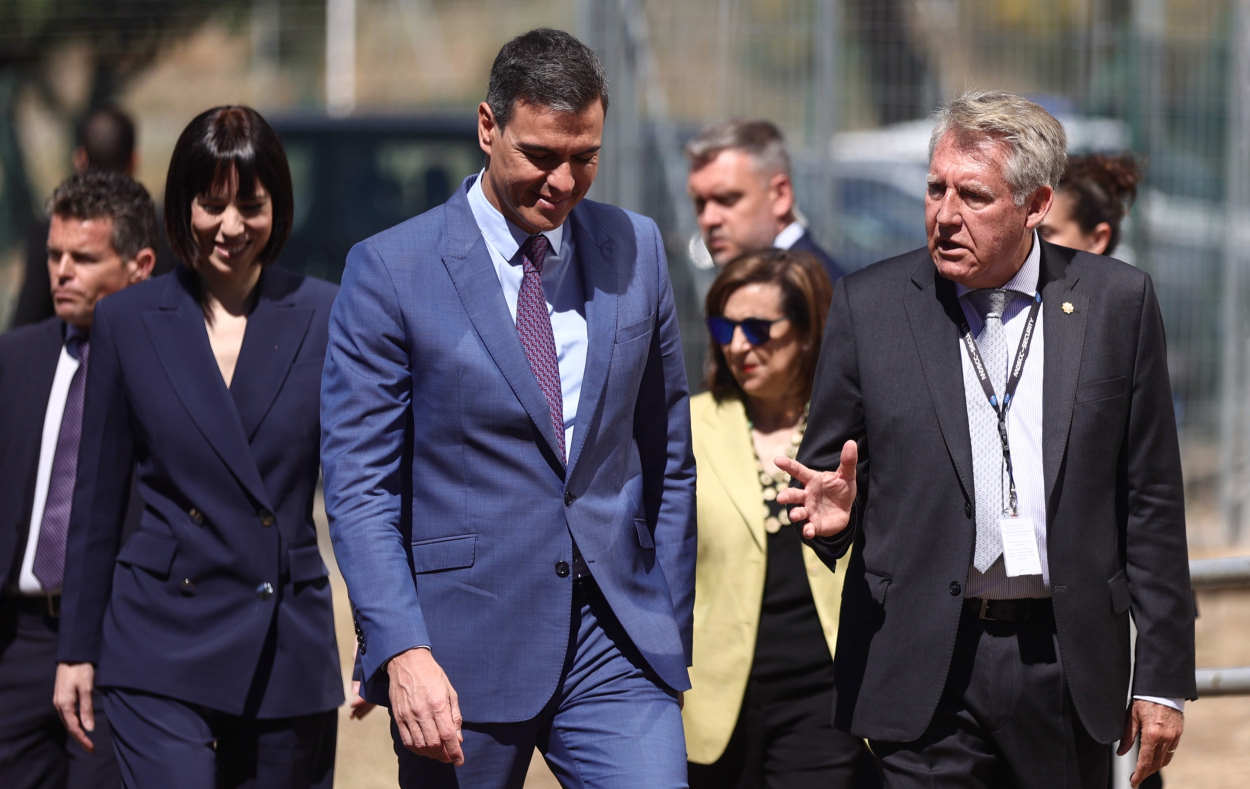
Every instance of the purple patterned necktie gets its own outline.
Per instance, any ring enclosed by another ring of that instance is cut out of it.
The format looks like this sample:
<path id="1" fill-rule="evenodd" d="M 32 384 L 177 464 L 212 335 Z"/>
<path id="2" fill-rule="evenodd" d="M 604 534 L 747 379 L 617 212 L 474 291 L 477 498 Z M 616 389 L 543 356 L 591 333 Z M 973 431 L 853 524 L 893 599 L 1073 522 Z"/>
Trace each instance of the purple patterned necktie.
<path id="1" fill-rule="evenodd" d="M 516 327 L 531 368 L 547 402 L 559 449 L 561 460 L 565 459 L 565 439 L 562 389 L 553 331 L 541 278 L 542 267 L 549 249 L 547 238 L 539 234 L 529 237 L 521 247 L 523 274 L 516 307 Z"/>
<path id="2" fill-rule="evenodd" d="M 43 515 L 32 568 L 34 574 L 46 592 L 58 589 L 62 585 L 64 570 L 67 532 L 76 475 L 77 457 L 81 436 L 86 369 L 89 349 L 86 338 L 79 335 L 72 335 L 67 341 L 67 352 L 79 359 L 79 364 L 72 376 L 66 397 L 51 470 Z"/>

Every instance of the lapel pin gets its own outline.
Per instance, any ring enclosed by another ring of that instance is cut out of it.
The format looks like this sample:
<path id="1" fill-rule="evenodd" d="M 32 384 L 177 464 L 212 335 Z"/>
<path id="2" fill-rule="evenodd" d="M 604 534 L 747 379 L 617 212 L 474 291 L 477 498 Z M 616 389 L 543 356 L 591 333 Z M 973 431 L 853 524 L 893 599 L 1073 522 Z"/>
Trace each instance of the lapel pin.
<path id="1" fill-rule="evenodd" d="M 1061 306 L 1062 311 L 1066 314 L 1072 314 L 1075 310 L 1074 305 L 1070 302 L 1064 301 Z"/>

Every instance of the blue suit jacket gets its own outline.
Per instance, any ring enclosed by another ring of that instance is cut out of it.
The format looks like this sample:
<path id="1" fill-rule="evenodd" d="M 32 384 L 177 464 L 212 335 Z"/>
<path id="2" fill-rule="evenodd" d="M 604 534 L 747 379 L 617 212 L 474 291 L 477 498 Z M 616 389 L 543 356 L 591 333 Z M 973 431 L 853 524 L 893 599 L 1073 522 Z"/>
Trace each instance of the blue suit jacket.
<path id="1" fill-rule="evenodd" d="M 322 454 L 327 508 L 335 550 L 356 610 L 368 699 L 387 702 L 385 661 L 410 647 L 428 645 L 454 685 L 466 721 L 502 722 L 532 719 L 549 700 L 560 677 L 570 639 L 572 579 L 556 568 L 571 561 L 573 538 L 630 640 L 662 681 L 674 689 L 688 688 L 695 556 L 694 468 L 690 445 L 688 397 L 672 294 L 660 238 L 653 221 L 614 207 L 583 200 L 565 225 L 573 235 L 586 293 L 587 361 L 567 470 L 559 456 L 548 408 L 525 356 L 488 252 L 466 199 L 470 178 L 447 203 L 358 244 L 349 253 L 341 291 L 333 307 L 322 394 Z"/>
<path id="2" fill-rule="evenodd" d="M 318 477 L 318 393 L 333 285 L 269 267 L 262 275 L 230 388 L 226 388 L 210 348 L 192 274 L 182 269 L 107 297 L 96 309 L 89 358 L 83 432 L 70 527 L 59 660 L 97 662 L 96 684 L 143 690 L 230 712 L 269 718 L 307 714 L 334 708 L 343 700 L 327 573 L 318 551 L 311 511 Z M 137 463 L 138 489 L 145 505 L 138 528 L 122 545 L 119 535 L 133 463 Z"/>

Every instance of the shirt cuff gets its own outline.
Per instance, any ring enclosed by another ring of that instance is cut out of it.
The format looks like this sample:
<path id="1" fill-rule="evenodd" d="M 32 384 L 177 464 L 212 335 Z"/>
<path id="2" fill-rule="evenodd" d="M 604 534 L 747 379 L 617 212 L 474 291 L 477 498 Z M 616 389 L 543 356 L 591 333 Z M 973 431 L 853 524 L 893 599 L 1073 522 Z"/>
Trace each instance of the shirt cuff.
<path id="1" fill-rule="evenodd" d="M 1184 710 L 1184 700 L 1177 698 L 1168 698 L 1144 695 L 1133 695 L 1134 700 L 1142 700 L 1162 705 L 1177 710 L 1183 714 Z"/>

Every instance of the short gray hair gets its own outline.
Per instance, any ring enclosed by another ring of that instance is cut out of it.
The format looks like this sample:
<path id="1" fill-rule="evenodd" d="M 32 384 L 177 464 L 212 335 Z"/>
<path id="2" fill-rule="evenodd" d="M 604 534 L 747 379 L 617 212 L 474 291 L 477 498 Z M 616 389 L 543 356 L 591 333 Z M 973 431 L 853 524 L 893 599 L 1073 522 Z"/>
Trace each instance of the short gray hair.
<path id="1" fill-rule="evenodd" d="M 1057 189 L 1066 166 L 1067 154 L 1066 134 L 1060 122 L 1039 105 L 1018 95 L 999 91 L 968 91 L 937 111 L 929 147 L 930 159 L 942 136 L 952 131 L 964 139 L 986 138 L 1003 142 L 1009 148 L 1004 175 L 1011 189 L 1014 202 L 1021 206 L 1033 192 L 1044 185 Z"/>
<path id="2" fill-rule="evenodd" d="M 760 171 L 769 175 L 780 173 L 790 176 L 790 162 L 782 133 L 775 124 L 766 120 L 739 120 L 735 119 L 707 126 L 685 146 L 685 152 L 693 168 L 697 169 L 709 162 L 724 150 L 741 150 L 752 158 Z"/>

